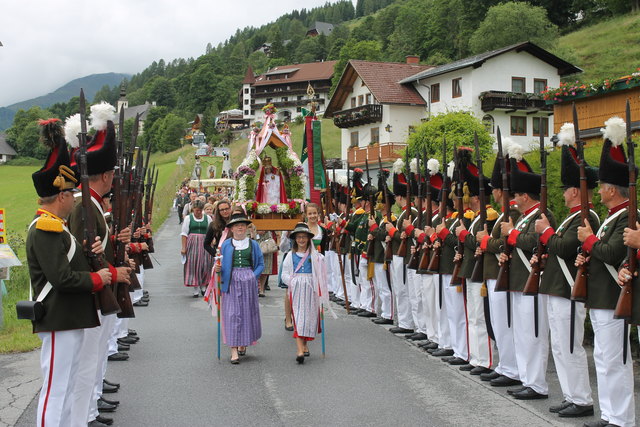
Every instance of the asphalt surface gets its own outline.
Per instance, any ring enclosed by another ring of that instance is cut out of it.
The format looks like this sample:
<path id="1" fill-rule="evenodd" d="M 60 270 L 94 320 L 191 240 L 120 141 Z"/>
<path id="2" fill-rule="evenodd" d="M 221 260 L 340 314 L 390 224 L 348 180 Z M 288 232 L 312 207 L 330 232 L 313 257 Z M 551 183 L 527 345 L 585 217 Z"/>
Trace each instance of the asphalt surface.
<path id="1" fill-rule="evenodd" d="M 334 304 L 338 319 L 326 316 L 326 357 L 322 358 L 319 338 L 310 344 L 311 357 L 301 366 L 295 363 L 295 343 L 283 323 L 283 290 L 276 287 L 274 278 L 266 298 L 260 298 L 263 335 L 257 346 L 250 347 L 238 366 L 229 364 L 229 350 L 223 346 L 221 361 L 216 358 L 216 322 L 205 302 L 191 297 L 191 292 L 182 286 L 182 269 L 179 251 L 179 228 L 172 217 L 155 237 L 155 268 L 146 273 L 145 287 L 151 294 L 150 307 L 138 308 L 130 327 L 136 329 L 142 340 L 130 349 L 130 360 L 123 362 L 109 362 L 107 379 L 123 384 L 120 392 L 104 396 L 122 403 L 114 416 L 116 426 L 238 426 L 258 424 L 265 426 L 388 426 L 392 425 L 463 426 L 579 425 L 596 417 L 571 420 L 561 419 L 548 412 L 548 406 L 561 402 L 562 398 L 550 355 L 549 370 L 550 395 L 548 400 L 532 401 L 517 401 L 509 397 L 504 388 L 495 388 L 428 355 L 402 337 L 389 333 L 386 327 L 372 324 L 368 319 L 347 315 L 343 309 Z M 37 399 L 35 397 L 18 421 L 17 426 L 34 426 Z M 591 363 L 590 371 L 596 403 L 595 373 Z"/>

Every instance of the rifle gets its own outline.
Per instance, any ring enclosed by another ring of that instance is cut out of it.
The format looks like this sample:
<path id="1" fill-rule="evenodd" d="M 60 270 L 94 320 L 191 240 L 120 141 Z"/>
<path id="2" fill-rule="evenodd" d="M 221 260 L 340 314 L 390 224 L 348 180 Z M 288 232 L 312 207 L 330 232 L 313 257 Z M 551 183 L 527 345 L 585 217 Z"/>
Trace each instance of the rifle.
<path id="1" fill-rule="evenodd" d="M 545 246 L 539 241 L 538 241 L 535 254 L 537 258 L 537 262 L 532 265 L 531 271 L 525 284 L 523 291 L 523 295 L 537 295 L 539 290 L 541 272 L 544 270 L 544 264 L 543 257 L 546 251 Z M 541 169 L 541 183 L 540 206 L 540 210 L 541 214 L 547 215 L 547 183 L 546 160 L 546 151 L 544 145 L 544 133 L 542 127 L 540 129 L 540 147 Z"/>
<path id="2" fill-rule="evenodd" d="M 412 201 L 411 192 L 411 173 L 408 154 L 408 146 L 405 151 L 405 164 L 407 187 L 407 193 L 406 212 L 408 216 L 409 221 L 412 222 L 413 218 L 412 219 L 411 199 Z M 401 241 L 400 245 L 396 254 L 398 256 L 402 258 L 406 257 L 407 245 L 407 237 L 405 236 Z M 403 263 L 403 267 L 406 274 L 406 264 Z M 399 222 L 398 224 L 398 228 L 402 226 Z"/>
<path id="3" fill-rule="evenodd" d="M 446 138 L 443 138 L 443 183 L 441 193 L 441 197 L 439 210 L 443 225 L 445 223 L 447 208 L 447 202 L 449 195 L 449 190 L 450 184 L 448 174 L 448 167 L 446 153 Z M 439 268 L 442 246 L 434 248 L 427 270 L 428 273 L 432 274 L 436 274 L 439 272 Z"/>
<path id="4" fill-rule="evenodd" d="M 122 228 L 126 228 L 127 218 L 126 203 L 128 199 L 128 189 L 125 188 L 124 179 L 126 172 L 124 161 L 124 157 L 122 156 L 124 143 L 122 139 L 124 120 L 124 109 L 121 109 L 120 115 L 119 132 L 117 146 L 118 163 L 115 169 L 114 178 L 114 194 L 116 199 L 116 203 L 112 209 L 112 221 L 113 233 L 116 237 L 120 232 Z M 135 318 L 133 306 L 129 293 L 131 287 L 125 283 L 116 283 L 116 298 L 121 310 L 117 315 L 120 318 Z M 115 243 L 115 267 L 128 266 L 125 260 L 126 254 L 126 245 L 116 238 Z M 131 278 L 131 284 L 133 285 L 133 281 Z M 139 282 L 135 281 L 139 287 Z"/>
<path id="5" fill-rule="evenodd" d="M 417 189 L 417 211 L 418 209 L 417 220 L 418 228 L 423 226 L 423 215 L 422 210 L 423 206 L 422 199 L 422 175 L 420 169 L 420 159 L 418 154 L 416 154 L 416 163 L 417 167 L 416 171 Z M 407 268 L 414 270 L 418 269 L 420 258 L 420 252 L 419 247 L 417 247 L 411 257 Z"/>
<path id="6" fill-rule="evenodd" d="M 476 161 L 478 169 L 479 187 L 480 218 L 479 223 L 479 229 L 483 230 L 486 224 L 487 218 L 486 199 L 483 170 L 483 162 L 480 153 L 479 143 L 477 133 L 474 133 L 474 141 L 476 156 Z M 481 254 L 475 257 L 475 264 L 470 279 L 471 281 L 479 283 L 483 282 L 484 276 L 484 272 L 483 268 L 484 262 L 484 254 Z M 476 242 L 476 247 L 479 247 L 479 242 Z"/>
<path id="7" fill-rule="evenodd" d="M 431 172 L 428 166 L 428 157 L 425 149 L 423 155 L 425 182 L 426 180 L 426 213 L 425 226 L 430 227 L 432 226 L 432 200 L 430 178 L 431 180 Z M 417 273 L 422 274 L 429 273 L 428 268 L 430 261 L 430 256 L 431 248 L 428 246 L 421 251 L 420 259 L 418 264 Z"/>
<path id="8" fill-rule="evenodd" d="M 94 217 L 94 205 L 91 198 L 88 173 L 87 156 L 87 130 L 85 118 L 86 107 L 84 93 L 81 88 L 79 104 L 81 128 L 81 132 L 78 136 L 79 142 L 79 156 L 78 163 L 79 167 L 82 196 L 82 219 L 84 227 L 84 247 L 85 253 L 92 271 L 96 272 L 105 267 L 106 263 L 103 255 L 99 256 L 92 252 L 92 246 L 96 238 L 96 223 Z M 111 285 L 107 284 L 97 293 L 98 301 L 102 315 L 106 316 L 120 312 L 121 310 L 112 289 Z"/>
<path id="9" fill-rule="evenodd" d="M 497 133 L 498 155 L 496 160 L 500 162 L 500 166 L 502 178 L 502 203 L 503 211 L 502 222 L 509 222 L 510 218 L 509 213 L 510 204 L 509 195 L 509 185 L 506 162 L 507 161 L 503 151 L 500 129 L 498 126 Z M 507 256 L 507 260 L 500 266 L 496 280 L 495 291 L 508 291 L 510 286 L 509 281 L 511 247 L 506 243 L 506 239 L 504 239 L 503 251 Z M 510 313 L 508 313 L 508 325 L 510 328 Z M 508 303 L 511 298 L 507 298 Z"/>
<path id="10" fill-rule="evenodd" d="M 457 217 L 461 224 L 463 223 L 464 213 L 464 209 L 462 197 L 462 180 L 463 180 L 460 162 L 455 143 L 454 144 L 454 177 L 456 184 L 455 194 L 456 198 L 456 203 Z M 456 253 L 460 256 L 458 260 L 454 262 L 454 266 L 450 285 L 457 286 L 462 284 L 462 277 L 460 277 L 460 273 L 464 252 L 464 245 L 458 242 L 455 249 Z"/>
<path id="11" fill-rule="evenodd" d="M 333 212 L 336 213 L 338 204 L 336 199 L 336 195 L 338 191 L 336 180 L 335 171 L 335 166 L 332 173 L 332 180 L 330 186 L 332 188 L 331 197 L 332 195 Z M 337 233 L 336 235 L 335 230 L 332 233 L 331 238 L 329 242 L 329 250 L 338 252 L 336 238 L 337 238 Z M 341 254 L 338 253 L 338 259 Z"/>
<path id="12" fill-rule="evenodd" d="M 586 173 L 586 166 L 584 154 L 584 143 L 579 136 L 579 129 L 577 113 L 574 102 L 573 107 L 573 117 L 576 149 L 579 162 L 580 180 L 581 225 L 584 225 L 589 219 L 589 203 L 587 182 Z M 588 269 L 588 262 L 584 262 L 578 269 L 575 277 L 571 295 L 571 301 L 587 302 L 587 286 L 589 274 Z M 578 249 L 582 252 L 582 246 Z M 583 254 L 586 258 L 588 254 Z M 635 228 L 635 220 L 633 225 Z M 571 344 L 574 342 L 571 339 Z"/>
<path id="13" fill-rule="evenodd" d="M 392 215 L 391 204 L 385 182 L 383 190 L 385 207 L 385 211 L 386 221 L 392 225 Z M 388 267 L 392 259 L 393 254 L 392 251 L 392 244 L 390 241 L 385 244 L 384 260 Z M 382 164 L 380 154 L 378 157 L 379 167 L 382 172 Z"/>
<path id="14" fill-rule="evenodd" d="M 629 321 L 632 315 L 633 289 L 634 276 L 637 270 L 636 249 L 628 247 L 628 268 L 631 278 L 623 284 L 614 312 L 614 319 L 624 319 L 623 344 L 623 363 L 626 364 L 628 352 L 628 335 Z M 626 108 L 626 140 L 628 151 L 629 181 L 628 227 L 636 231 L 637 213 L 637 203 L 636 182 L 637 176 L 635 162 L 635 145 L 632 140 L 631 129 L 631 123 L 630 104 L 627 99 Z"/>
<path id="15" fill-rule="evenodd" d="M 370 194 L 368 195 L 370 207 L 370 218 L 375 219 L 375 192 L 371 192 L 371 180 L 368 162 L 368 159 L 365 158 L 365 166 L 367 174 L 367 180 L 368 184 L 366 188 L 370 192 L 374 194 L 372 195 Z M 367 256 L 367 264 L 371 263 L 375 253 L 375 239 L 371 240 L 368 240 L 366 252 Z"/>
<path id="16" fill-rule="evenodd" d="M 346 207 L 345 220 L 348 220 L 350 214 L 351 206 L 351 191 L 350 187 L 349 168 L 349 164 L 347 160 L 347 168 L 346 172 L 347 180 L 347 200 Z M 340 249 L 348 252 L 348 246 L 347 248 L 348 243 L 347 234 L 346 232 L 342 232 L 340 237 L 339 244 Z"/>

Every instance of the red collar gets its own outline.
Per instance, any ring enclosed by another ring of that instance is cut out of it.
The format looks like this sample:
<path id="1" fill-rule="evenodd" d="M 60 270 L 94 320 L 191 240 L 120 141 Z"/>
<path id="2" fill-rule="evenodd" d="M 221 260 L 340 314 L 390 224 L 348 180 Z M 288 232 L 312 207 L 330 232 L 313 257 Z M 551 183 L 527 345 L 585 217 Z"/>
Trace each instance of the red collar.
<path id="1" fill-rule="evenodd" d="M 433 217 L 434 216 L 438 214 L 439 213 L 439 209 L 436 209 L 436 210 L 432 212 Z"/>
<path id="2" fill-rule="evenodd" d="M 409 206 L 405 206 L 401 209 L 404 211 L 406 211 Z M 413 207 L 413 204 L 411 204 L 411 207 Z"/>
<path id="3" fill-rule="evenodd" d="M 539 202 L 533 206 L 523 213 L 525 216 L 529 214 L 535 210 L 535 209 L 539 208 L 540 204 Z"/>
<path id="4" fill-rule="evenodd" d="M 517 207 L 517 205 L 515 201 L 516 200 L 510 200 L 509 203 L 509 208 L 513 207 Z M 504 213 L 505 209 L 504 210 L 504 206 L 501 207 L 501 212 Z"/>
<path id="5" fill-rule="evenodd" d="M 453 212 L 449 213 L 445 216 L 446 219 L 450 219 L 452 217 L 453 213 Z"/>
<path id="6" fill-rule="evenodd" d="M 574 213 L 580 211 L 581 209 L 581 205 L 576 205 L 578 206 L 575 206 L 570 209 L 570 213 Z M 589 203 L 589 209 L 593 209 L 594 207 L 592 203 Z"/>
<path id="7" fill-rule="evenodd" d="M 610 216 L 618 211 L 628 207 L 629 203 L 629 200 L 625 200 L 624 202 L 610 209 L 609 208 L 608 215 Z"/>
<path id="8" fill-rule="evenodd" d="M 89 190 L 90 190 L 90 194 L 94 200 L 95 199 L 97 202 L 101 203 L 102 199 L 102 196 L 97 193 L 94 189 L 90 187 Z M 82 185 L 80 184 L 78 187 L 78 189 L 82 189 Z"/>

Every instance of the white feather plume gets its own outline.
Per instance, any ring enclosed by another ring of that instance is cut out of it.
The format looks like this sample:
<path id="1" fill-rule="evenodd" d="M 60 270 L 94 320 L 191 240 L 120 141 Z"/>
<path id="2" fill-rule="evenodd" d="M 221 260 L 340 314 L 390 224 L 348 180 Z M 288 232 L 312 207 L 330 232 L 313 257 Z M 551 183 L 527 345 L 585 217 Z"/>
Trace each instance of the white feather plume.
<path id="1" fill-rule="evenodd" d="M 427 165 L 427 169 L 429 170 L 429 174 L 432 176 L 438 173 L 440 169 L 440 164 L 438 160 L 439 159 L 432 158 L 428 160 Z"/>
<path id="2" fill-rule="evenodd" d="M 570 146 L 575 145 L 575 129 L 573 123 L 564 123 L 561 127 L 558 133 L 558 145 L 561 146 L 565 145 Z"/>
<path id="3" fill-rule="evenodd" d="M 98 131 L 106 129 L 107 123 L 109 120 L 113 121 L 115 117 L 115 107 L 103 101 L 90 107 L 91 112 L 89 118 L 91 123 L 91 127 Z"/>
<path id="4" fill-rule="evenodd" d="M 81 132 L 80 114 L 78 113 L 69 117 L 65 120 L 65 124 L 64 128 L 66 141 L 70 144 L 71 147 L 75 148 L 79 147 L 79 143 L 78 134 Z"/>
<path id="5" fill-rule="evenodd" d="M 338 184 L 344 187 L 346 187 L 348 184 L 348 180 L 346 175 L 340 175 L 342 176 L 338 176 L 336 180 Z"/>
<path id="6" fill-rule="evenodd" d="M 614 146 L 618 146 L 625 140 L 626 136 L 626 124 L 623 119 L 616 116 L 609 118 L 605 123 L 605 128 L 600 130 L 603 134 L 604 139 L 609 139 Z"/>
<path id="7" fill-rule="evenodd" d="M 415 158 L 410 161 L 410 168 L 411 172 L 416 173 L 418 173 L 418 171 L 417 158 L 416 160 Z"/>
<path id="8" fill-rule="evenodd" d="M 449 179 L 453 179 L 453 175 L 455 166 L 455 162 L 453 160 L 449 162 L 447 166 L 447 175 Z"/>
<path id="9" fill-rule="evenodd" d="M 509 157 L 518 161 L 522 160 L 524 152 L 524 147 L 514 141 L 511 141 L 508 146 L 507 153 Z"/>
<path id="10" fill-rule="evenodd" d="M 399 158 L 394 162 L 393 167 L 393 171 L 395 174 L 399 174 L 403 172 L 404 168 L 404 161 L 401 159 Z"/>

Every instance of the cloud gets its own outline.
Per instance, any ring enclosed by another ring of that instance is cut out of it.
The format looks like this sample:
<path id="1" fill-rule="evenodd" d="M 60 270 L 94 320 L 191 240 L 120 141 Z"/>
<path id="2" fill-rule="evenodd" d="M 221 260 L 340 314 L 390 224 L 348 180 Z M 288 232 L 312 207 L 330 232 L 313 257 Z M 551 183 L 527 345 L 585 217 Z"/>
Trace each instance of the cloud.
<path id="1" fill-rule="evenodd" d="M 235 33 L 236 29 L 251 26 L 257 27 L 272 21 L 283 14 L 302 7 L 309 9 L 324 4 L 326 0 L 309 0 L 302 5 L 299 1 L 289 0 L 267 3 L 257 0 L 216 1 L 206 0 L 193 0 L 181 3 L 170 0 L 114 0 L 102 3 L 73 0 L 59 0 L 55 2 L 40 0 L 6 2 L 0 8 L 0 41 L 4 46 L 0 48 L 0 107 L 51 92 L 71 80 L 91 74 L 109 72 L 138 73 L 155 60 L 163 59 L 167 61 L 177 58 L 197 57 L 203 54 L 208 42 L 215 46 Z"/>

